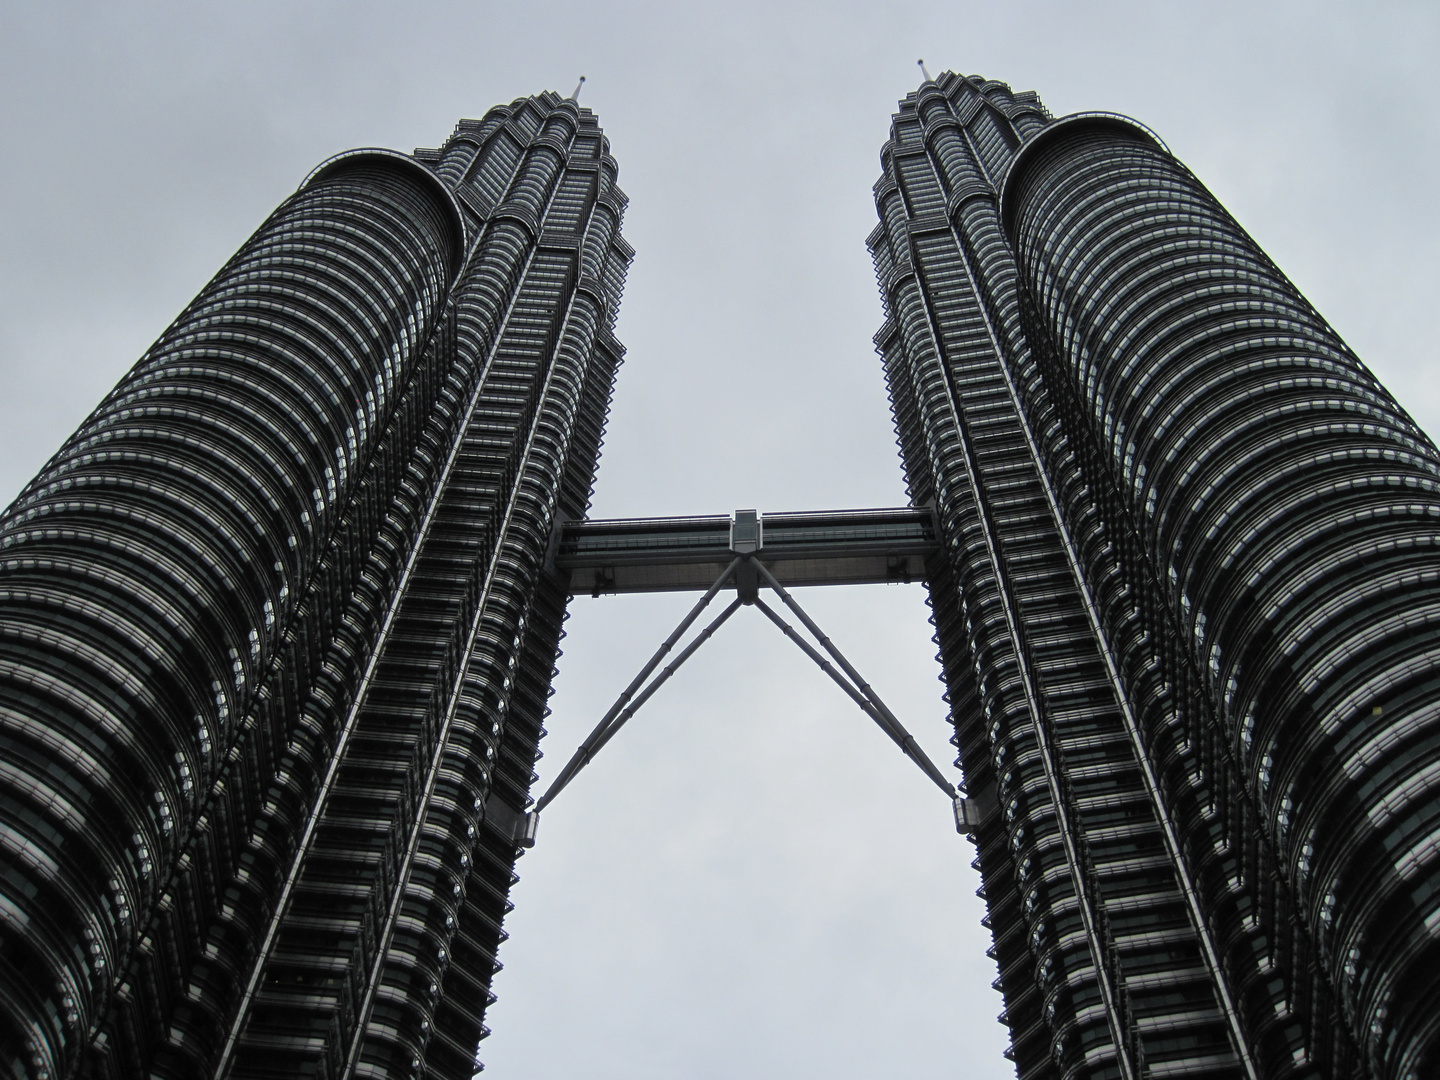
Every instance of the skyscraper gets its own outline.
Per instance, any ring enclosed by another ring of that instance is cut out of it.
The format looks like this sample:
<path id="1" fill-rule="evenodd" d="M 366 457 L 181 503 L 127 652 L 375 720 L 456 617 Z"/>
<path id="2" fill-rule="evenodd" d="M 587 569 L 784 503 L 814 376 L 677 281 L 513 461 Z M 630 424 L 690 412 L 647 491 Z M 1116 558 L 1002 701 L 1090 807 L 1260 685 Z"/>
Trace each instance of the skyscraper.
<path id="1" fill-rule="evenodd" d="M 470 1076 L 513 874 L 515 821 L 526 805 L 566 598 L 562 580 L 544 567 L 559 523 L 585 514 L 614 373 L 623 356 L 612 326 L 631 252 L 619 233 L 625 202 L 606 143 L 591 112 L 548 92 L 462 123 L 439 151 L 355 151 L 326 162 L 269 218 L 58 452 L 0 520 L 0 894 L 0 1073 L 13 1077 Z"/>
<path id="2" fill-rule="evenodd" d="M 1274 265 L 1154 134 L 1127 118 L 1098 113 L 1053 119 L 1033 95 L 947 72 L 903 101 L 884 154 L 872 248 L 888 317 L 878 336 L 911 497 L 911 508 L 573 524 L 585 515 L 620 349 L 612 328 L 631 252 L 618 231 L 626 202 L 594 116 L 549 93 L 462 122 L 440 150 L 350 152 L 321 165 L 240 250 L 0 518 L 0 1065 L 8 1077 L 468 1077 L 473 1070 L 554 667 L 567 593 L 693 589 L 738 596 L 628 707 L 629 690 L 574 759 L 577 768 L 721 621 L 746 602 L 801 639 L 758 594 L 788 584 L 926 580 L 966 784 L 959 824 L 974 836 L 1020 1078 L 1431 1077 L 1440 1062 L 1440 685 L 1435 677 L 1440 454 Z M 947 794 L 950 783 L 797 605 L 824 651 L 801 645 Z"/>
<path id="3" fill-rule="evenodd" d="M 881 223 L 870 239 L 887 317 L 878 335 L 913 504 L 934 506 L 943 546 L 926 570 L 967 793 L 981 820 L 974 836 L 1019 1077 L 1377 1077 L 1416 1080 L 1440 1074 L 1440 590 L 1440 453 L 1250 237 L 1151 131 L 1124 117 L 1095 113 L 1053 119 L 1036 98 L 994 81 L 946 73 L 900 103 L 875 191 Z"/>

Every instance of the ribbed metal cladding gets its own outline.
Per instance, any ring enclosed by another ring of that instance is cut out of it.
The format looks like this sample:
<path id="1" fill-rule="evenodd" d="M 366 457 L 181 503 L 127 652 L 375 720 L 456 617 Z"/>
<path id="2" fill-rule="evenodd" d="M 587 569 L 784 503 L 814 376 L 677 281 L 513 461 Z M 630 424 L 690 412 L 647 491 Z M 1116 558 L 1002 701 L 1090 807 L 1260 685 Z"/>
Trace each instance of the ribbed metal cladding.
<path id="1" fill-rule="evenodd" d="M 935 502 L 947 551 L 928 568 L 930 597 L 967 788 L 986 815 L 976 838 L 1013 1056 L 1021 1077 L 1243 1076 L 1252 1068 L 1215 945 L 1191 879 L 1164 774 L 1151 755 L 1146 715 L 1107 631 L 1107 590 L 1113 587 L 1113 560 L 1086 527 L 1099 511 L 1071 453 L 1057 443 L 1058 409 L 1028 338 L 1016 267 L 999 216 L 999 183 L 1021 140 L 1051 123 L 1033 94 L 1014 95 L 1003 83 L 946 74 L 903 101 L 882 156 L 886 172 L 875 191 L 882 224 L 870 238 L 889 320 L 876 339 L 885 364 L 912 501 Z"/>
<path id="2" fill-rule="evenodd" d="M 901 103 L 875 193 L 882 224 L 870 238 L 889 320 L 878 336 L 913 501 L 936 505 L 948 553 L 928 567 L 937 633 L 969 794 L 987 814 L 975 837 L 1019 1076 L 1367 1076 L 1413 1080 L 1435 1073 L 1440 1001 L 1440 730 L 1436 656 L 1440 453 L 1201 184 L 1145 128 L 1125 118 L 1092 113 L 1052 121 L 1035 100 L 994 82 L 947 73 Z"/>
<path id="3" fill-rule="evenodd" d="M 468 1076 L 473 1073 L 515 859 L 513 819 L 526 806 L 560 634 L 568 583 L 544 568 L 552 532 L 561 520 L 584 517 L 620 348 L 611 331 L 630 251 L 618 234 L 625 201 L 593 115 L 546 94 L 463 123 L 441 150 L 416 152 L 450 183 L 478 237 L 469 264 L 451 298 L 451 336 L 436 346 L 446 376 L 412 472 L 416 483 L 402 525 L 404 558 L 387 560 L 401 578 L 340 726 L 339 745 L 315 791 L 297 853 L 285 868 L 279 903 L 257 935 L 261 955 L 231 1022 L 225 1052 L 234 1076 L 289 1076 L 299 1064 L 320 1076 Z"/>
<path id="4" fill-rule="evenodd" d="M 329 171 L 276 212 L 54 457 L 0 521 L 0 717 L 4 740 L 6 946 L 0 978 L 5 1067 L 14 1075 L 67 1075 L 147 942 L 144 936 L 195 833 L 266 668 L 381 431 L 447 293 L 463 239 L 454 209 L 414 164 L 369 156 Z M 210 827 L 231 828 L 221 805 Z"/>
<path id="5" fill-rule="evenodd" d="M 441 151 L 349 153 L 325 165 L 263 226 L 8 511 L 0 535 L 0 729 L 7 743 L 0 793 L 5 825 L 0 1074 L 11 1076 L 471 1076 L 513 872 L 513 816 L 526 806 L 569 584 L 544 565 L 553 529 L 585 514 L 615 371 L 623 354 L 612 328 L 630 252 L 618 233 L 625 201 L 594 115 L 549 93 L 464 121 Z"/>
<path id="6" fill-rule="evenodd" d="M 1103 462 L 1157 582 L 1164 614 L 1196 673 L 1221 759 L 1232 761 L 1241 788 L 1219 813 L 1262 834 L 1254 855 L 1237 860 L 1235 890 L 1268 893 L 1269 911 L 1237 912 L 1265 926 L 1249 943 L 1261 969 L 1248 996 L 1255 1013 L 1295 1011 L 1301 986 L 1277 996 L 1263 992 L 1266 961 L 1302 982 L 1310 957 L 1323 973 L 1309 1004 L 1331 992 L 1339 1005 L 1335 1026 L 1349 1029 L 1361 1045 L 1361 1060 L 1346 1066 L 1378 1077 L 1420 1080 L 1440 1064 L 1440 689 L 1434 659 L 1440 649 L 1440 454 L 1378 382 L 1198 181 L 1146 133 L 1115 120 L 1075 118 L 1038 138 L 1013 169 L 1004 208 L 1029 293 L 1074 392 L 1097 462 Z M 1294 1019 L 1304 1033 L 1295 1056 L 1326 1058 L 1325 1009 Z"/>

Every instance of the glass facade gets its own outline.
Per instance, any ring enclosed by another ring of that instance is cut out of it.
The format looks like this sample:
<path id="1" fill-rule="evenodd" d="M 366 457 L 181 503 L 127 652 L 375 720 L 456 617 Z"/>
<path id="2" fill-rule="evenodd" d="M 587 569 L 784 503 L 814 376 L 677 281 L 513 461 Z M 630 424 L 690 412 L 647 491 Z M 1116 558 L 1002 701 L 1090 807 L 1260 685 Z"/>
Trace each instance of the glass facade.
<path id="1" fill-rule="evenodd" d="M 870 238 L 888 319 L 878 335 L 913 503 L 933 505 L 944 535 L 927 575 L 966 785 L 985 815 L 976 837 L 1013 1055 L 1020 1077 L 1369 1077 L 1420 1080 L 1440 1067 L 1440 683 L 1435 679 L 1440 453 L 1261 250 L 1152 132 L 1123 117 L 1089 113 L 1053 120 L 1036 99 L 994 81 L 946 73 L 901 102 L 875 193 L 881 223 Z"/>
<path id="2" fill-rule="evenodd" d="M 463 121 L 439 151 L 354 151 L 324 164 L 248 241 L 0 518 L 0 1075 L 18 1077 L 471 1076 L 515 862 L 514 820 L 527 804 L 568 588 L 544 563 L 561 521 L 584 517 L 615 372 L 623 355 L 612 328 L 631 252 L 618 232 L 626 201 L 594 116 L 548 93 Z"/>

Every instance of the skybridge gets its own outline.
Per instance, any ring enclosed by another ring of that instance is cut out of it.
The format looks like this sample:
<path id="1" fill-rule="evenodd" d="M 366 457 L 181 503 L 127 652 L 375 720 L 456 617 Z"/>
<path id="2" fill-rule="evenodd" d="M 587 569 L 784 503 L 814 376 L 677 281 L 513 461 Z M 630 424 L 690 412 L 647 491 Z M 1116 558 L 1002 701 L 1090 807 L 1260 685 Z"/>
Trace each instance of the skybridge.
<path id="1" fill-rule="evenodd" d="M 953 803 L 957 831 L 971 832 L 978 823 L 977 812 L 927 755 L 884 702 L 788 591 L 795 586 L 858 584 L 904 584 L 924 580 L 926 559 L 939 551 L 937 526 L 930 509 L 893 508 L 762 515 L 752 508 L 724 516 L 602 520 L 564 523 L 553 538 L 549 560 L 553 570 L 570 574 L 572 589 L 594 595 L 671 591 L 705 591 L 703 595 L 592 730 L 529 813 L 517 814 L 493 798 L 486 817 L 506 821 L 520 847 L 534 845 L 539 815 L 655 692 L 742 606 L 754 606 L 838 685 Z M 658 674 L 656 669 L 717 595 L 732 588 L 737 594 Z M 760 597 L 760 589 L 769 588 L 809 634 L 802 634 Z"/>
<path id="2" fill-rule="evenodd" d="M 936 525 L 929 509 L 893 508 L 760 515 L 751 509 L 733 515 L 605 520 L 566 523 L 561 530 L 553 558 L 555 568 L 570 572 L 574 591 L 601 595 L 642 592 L 707 590 L 740 549 L 731 545 L 751 543 L 774 578 L 786 587 L 857 584 L 905 584 L 924 581 L 926 558 L 938 550 Z M 754 539 L 732 537 L 733 530 L 755 529 Z"/>

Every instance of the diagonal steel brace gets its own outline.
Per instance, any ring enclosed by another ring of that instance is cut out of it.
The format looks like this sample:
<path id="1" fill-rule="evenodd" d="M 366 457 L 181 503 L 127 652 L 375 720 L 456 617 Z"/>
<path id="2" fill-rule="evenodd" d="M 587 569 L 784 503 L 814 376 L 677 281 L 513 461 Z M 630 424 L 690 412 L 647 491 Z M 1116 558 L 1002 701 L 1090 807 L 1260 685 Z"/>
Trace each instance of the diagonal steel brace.
<path id="1" fill-rule="evenodd" d="M 837 663 L 873 707 L 872 716 L 882 728 L 921 769 L 938 786 L 953 800 L 958 797 L 956 789 L 918 745 L 899 720 L 832 642 L 805 612 L 762 562 L 755 560 L 760 575 Z M 792 640 L 799 642 L 799 638 L 791 634 Z"/>
<path id="2" fill-rule="evenodd" d="M 550 803 L 613 735 L 612 724 L 624 712 L 625 716 L 613 725 L 616 731 L 673 671 L 732 614 L 734 605 L 711 624 L 696 642 L 686 648 L 657 683 L 630 709 L 626 711 L 626 705 L 654 670 L 729 580 L 741 562 L 741 558 L 736 556 L 636 676 L 577 749 L 526 819 L 526 828 L 533 841 L 533 826 L 528 822 Z"/>
<path id="3" fill-rule="evenodd" d="M 866 695 L 839 672 L 807 641 L 802 637 L 780 616 L 762 600 L 757 599 L 754 604 L 828 676 L 856 702 L 897 745 L 953 802 L 958 796 L 957 792 L 909 733 L 885 708 L 875 706 L 873 697 Z M 838 657 L 838 651 L 832 644 L 828 650 Z"/>
<path id="4" fill-rule="evenodd" d="M 524 847 L 533 846 L 539 814 L 659 688 L 748 599 L 832 679 L 868 715 L 955 805 L 957 829 L 970 831 L 964 799 L 870 686 L 761 561 L 746 553 L 735 558 L 596 725 L 530 812 L 517 824 L 517 842 Z M 771 587 L 840 667 L 840 671 L 766 603 L 757 597 L 738 596 L 646 686 L 645 681 L 737 570 L 751 568 Z"/>

